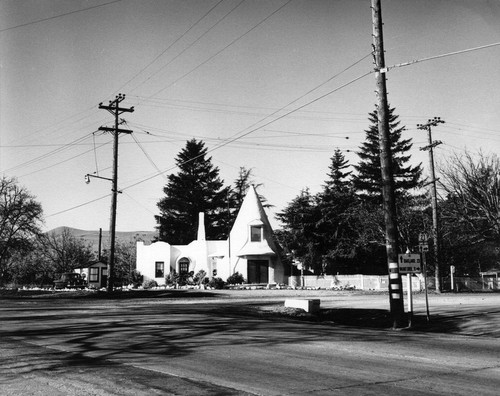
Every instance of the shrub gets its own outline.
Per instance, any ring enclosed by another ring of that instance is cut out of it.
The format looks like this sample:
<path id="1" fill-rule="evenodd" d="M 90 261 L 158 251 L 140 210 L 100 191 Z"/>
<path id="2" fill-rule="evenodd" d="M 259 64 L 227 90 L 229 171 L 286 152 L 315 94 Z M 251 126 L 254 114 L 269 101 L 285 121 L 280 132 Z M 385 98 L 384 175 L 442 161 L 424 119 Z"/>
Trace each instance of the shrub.
<path id="1" fill-rule="evenodd" d="M 144 289 L 149 289 L 155 287 L 159 286 L 158 285 L 156 281 L 152 279 L 147 279 L 146 281 L 145 279 L 142 285 Z"/>
<path id="2" fill-rule="evenodd" d="M 214 289 L 223 289 L 225 285 L 225 283 L 222 279 L 217 277 L 214 277 L 208 282 L 208 286 Z"/>
<path id="3" fill-rule="evenodd" d="M 133 270 L 131 274 L 131 282 L 134 288 L 136 288 L 140 286 L 143 283 L 144 279 L 143 275 L 138 271 L 137 270 Z"/>
<path id="4" fill-rule="evenodd" d="M 189 285 L 193 285 L 194 283 L 193 281 L 194 271 L 189 271 L 191 272 L 179 274 L 178 284 L 181 286 Z"/>
<path id="5" fill-rule="evenodd" d="M 245 279 L 244 279 L 243 275 L 238 272 L 235 272 L 235 273 L 228 277 L 227 279 L 227 283 L 230 284 L 240 284 L 245 283 Z"/>
<path id="6" fill-rule="evenodd" d="M 200 270 L 194 277 L 194 282 L 195 284 L 200 285 L 204 283 L 204 279 L 205 279 L 207 274 L 206 271 L 202 270 Z"/>
<path id="7" fill-rule="evenodd" d="M 179 276 L 175 270 L 174 271 L 168 274 L 167 275 L 165 279 L 167 285 L 172 286 L 177 285 L 179 282 Z"/>

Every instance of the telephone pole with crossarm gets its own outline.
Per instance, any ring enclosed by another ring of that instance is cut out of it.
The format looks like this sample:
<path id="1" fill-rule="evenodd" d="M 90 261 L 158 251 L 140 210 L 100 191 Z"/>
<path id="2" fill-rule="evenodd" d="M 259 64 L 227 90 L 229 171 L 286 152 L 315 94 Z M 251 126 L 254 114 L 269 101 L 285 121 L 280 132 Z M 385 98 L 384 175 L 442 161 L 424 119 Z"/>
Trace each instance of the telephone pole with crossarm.
<path id="1" fill-rule="evenodd" d="M 115 122 L 114 127 L 99 127 L 99 130 L 111 133 L 114 137 L 113 144 L 113 172 L 111 181 L 112 183 L 112 198 L 111 205 L 110 228 L 110 254 L 107 265 L 107 283 L 106 288 L 108 292 L 112 292 L 114 284 L 114 272 L 115 250 L 116 224 L 117 201 L 118 187 L 118 138 L 120 133 L 130 134 L 134 131 L 131 130 L 119 128 L 119 115 L 125 112 L 133 112 L 135 107 L 126 108 L 120 107 L 120 103 L 125 99 L 125 94 L 118 94 L 113 101 L 109 101 L 108 105 L 99 104 L 99 109 L 103 109 L 109 111 L 114 117 Z"/>
<path id="2" fill-rule="evenodd" d="M 431 201 L 433 225 L 432 235 L 433 241 L 433 252 L 435 268 L 435 288 L 437 293 L 441 292 L 439 250 L 439 221 L 438 214 L 436 178 L 435 174 L 434 163 L 433 148 L 442 143 L 441 141 L 432 141 L 431 127 L 436 126 L 440 123 L 446 122 L 439 117 L 434 117 L 433 119 L 429 119 L 426 124 L 417 124 L 417 128 L 428 132 L 428 146 L 423 147 L 419 150 L 429 151 L 429 159 L 430 175 L 431 179 L 429 183 L 431 186 Z"/>
<path id="3" fill-rule="evenodd" d="M 404 313 L 403 293 L 401 277 L 399 272 L 398 259 L 399 248 L 396 210 L 395 193 L 390 136 L 386 81 L 385 72 L 386 74 L 383 40 L 383 27 L 380 0 L 371 0 L 373 27 L 373 44 L 377 87 L 376 92 L 378 100 L 377 108 L 378 128 L 379 133 L 383 204 L 385 227 L 385 233 L 389 280 L 389 294 L 390 310 L 394 328 L 402 326 Z"/>

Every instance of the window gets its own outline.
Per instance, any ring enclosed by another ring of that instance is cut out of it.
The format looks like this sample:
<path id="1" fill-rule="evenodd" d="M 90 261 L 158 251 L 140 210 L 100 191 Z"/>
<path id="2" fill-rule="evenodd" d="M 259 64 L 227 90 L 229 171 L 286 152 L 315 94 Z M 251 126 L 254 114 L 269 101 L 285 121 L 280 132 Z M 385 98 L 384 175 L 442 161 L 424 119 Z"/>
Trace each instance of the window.
<path id="1" fill-rule="evenodd" d="M 90 269 L 89 278 L 89 282 L 99 282 L 99 268 L 97 267 L 91 267 Z"/>
<path id="2" fill-rule="evenodd" d="M 189 265 L 190 261 L 189 259 L 184 257 L 179 260 L 179 273 L 181 274 L 188 273 L 189 271 Z"/>
<path id="3" fill-rule="evenodd" d="M 250 226 L 250 232 L 251 242 L 261 242 L 262 240 L 262 227 L 260 226 Z"/>
<path id="4" fill-rule="evenodd" d="M 164 262 L 155 262 L 155 276 L 156 278 L 160 278 L 164 277 Z"/>

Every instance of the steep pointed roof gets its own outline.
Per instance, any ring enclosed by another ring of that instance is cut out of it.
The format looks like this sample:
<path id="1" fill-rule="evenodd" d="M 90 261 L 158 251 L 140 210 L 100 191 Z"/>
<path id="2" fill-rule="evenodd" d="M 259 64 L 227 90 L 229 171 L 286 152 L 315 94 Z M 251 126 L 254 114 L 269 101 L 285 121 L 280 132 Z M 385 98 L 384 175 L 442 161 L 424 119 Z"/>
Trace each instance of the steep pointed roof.
<path id="1" fill-rule="evenodd" d="M 230 234 L 231 243 L 236 249 L 235 253 L 239 256 L 264 255 L 274 255 L 278 252 L 272 237 L 272 228 L 261 202 L 257 194 L 253 184 L 248 190 Z M 250 242 L 249 227 L 252 225 L 262 225 L 264 232 L 264 238 L 259 242 Z"/>

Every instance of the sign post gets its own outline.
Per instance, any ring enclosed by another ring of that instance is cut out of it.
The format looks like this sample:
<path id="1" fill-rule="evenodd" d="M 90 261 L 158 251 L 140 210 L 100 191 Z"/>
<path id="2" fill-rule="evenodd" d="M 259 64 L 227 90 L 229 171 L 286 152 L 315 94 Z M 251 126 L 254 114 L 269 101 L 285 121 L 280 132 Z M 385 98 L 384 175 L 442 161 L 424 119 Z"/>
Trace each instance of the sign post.
<path id="1" fill-rule="evenodd" d="M 412 274 L 408 273 L 407 276 L 407 280 L 408 300 L 408 327 L 410 327 L 411 329 L 412 323 L 413 310 L 412 291 Z"/>
<path id="2" fill-rule="evenodd" d="M 455 267 L 456 266 L 452 265 L 450 267 L 451 284 L 451 291 L 454 292 L 455 290 L 454 283 L 454 279 Z"/>
<path id="3" fill-rule="evenodd" d="M 407 283 L 408 305 L 408 327 L 411 327 L 412 323 L 413 310 L 412 291 L 412 280 L 411 278 L 412 274 L 418 273 L 422 272 L 421 267 L 421 258 L 420 254 L 404 253 L 406 254 L 399 254 L 398 257 L 399 270 L 400 274 L 407 274 Z"/>
<path id="4" fill-rule="evenodd" d="M 429 322 L 430 318 L 428 298 L 427 272 L 426 253 L 429 249 L 428 244 L 428 238 L 429 240 L 428 234 L 424 232 L 419 234 L 419 249 L 422 254 L 423 268 L 424 281 L 425 295 L 427 322 Z"/>

